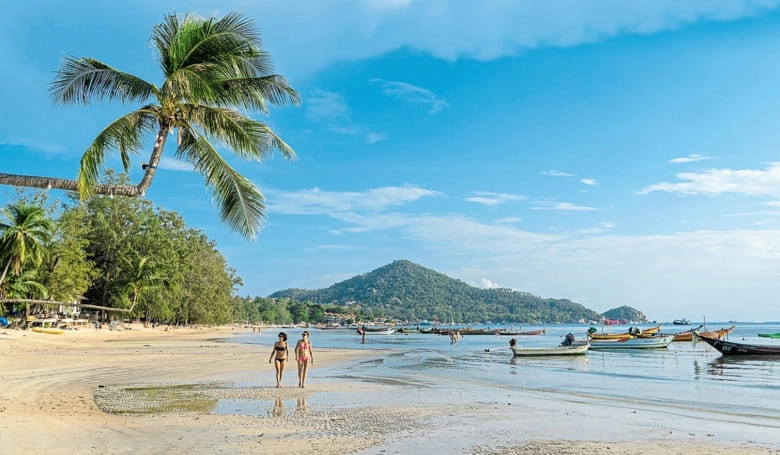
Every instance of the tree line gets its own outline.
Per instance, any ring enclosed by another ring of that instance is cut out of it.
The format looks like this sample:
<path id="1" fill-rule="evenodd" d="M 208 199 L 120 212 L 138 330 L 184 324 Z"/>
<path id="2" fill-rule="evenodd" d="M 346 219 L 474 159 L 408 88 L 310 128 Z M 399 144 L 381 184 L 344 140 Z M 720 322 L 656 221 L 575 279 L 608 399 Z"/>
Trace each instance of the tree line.
<path id="1" fill-rule="evenodd" d="M 25 326 L 28 314 L 50 311 L 61 302 L 81 304 L 82 308 L 101 308 L 91 312 L 93 318 L 105 320 L 116 318 L 175 324 L 221 324 L 237 322 L 280 324 L 317 323 L 327 321 L 326 313 L 345 313 L 350 321 L 364 320 L 372 315 L 343 308 L 293 300 L 237 296 L 243 281 L 218 250 L 215 243 L 199 230 L 188 227 L 179 214 L 154 207 L 152 202 L 142 198 L 95 196 L 81 203 L 75 198 L 50 201 L 46 192 L 31 193 L 18 191 L 16 198 L 0 211 L 0 314 L 16 315 Z M 126 176 L 107 176 L 122 185 Z"/>

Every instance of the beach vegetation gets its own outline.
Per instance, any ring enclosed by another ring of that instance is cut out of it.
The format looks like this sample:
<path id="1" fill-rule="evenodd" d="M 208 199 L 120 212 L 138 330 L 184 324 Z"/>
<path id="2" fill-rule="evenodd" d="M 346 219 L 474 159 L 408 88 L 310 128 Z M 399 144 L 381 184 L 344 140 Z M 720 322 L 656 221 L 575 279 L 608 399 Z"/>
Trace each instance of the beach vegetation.
<path id="1" fill-rule="evenodd" d="M 278 150 L 284 158 L 293 159 L 296 153 L 268 125 L 249 116 L 251 112 L 268 115 L 270 105 L 299 104 L 299 96 L 282 75 L 274 74 L 269 54 L 262 47 L 259 32 L 252 20 L 238 13 L 206 18 L 191 13 L 186 15 L 169 14 L 153 29 L 151 39 L 163 77 L 159 84 L 147 81 L 94 58 L 65 56 L 50 87 L 51 100 L 58 104 L 90 105 L 95 100 L 134 105 L 135 109 L 109 123 L 87 147 L 81 158 L 76 180 L 0 173 L 0 184 L 75 192 L 83 201 L 94 195 L 136 197 L 145 195 L 155 177 L 166 144 L 173 138 L 173 158 L 187 163 L 202 176 L 223 221 L 230 229 L 251 240 L 255 237 L 261 225 L 265 210 L 265 197 L 250 180 L 236 171 L 219 152 L 227 149 L 238 159 L 258 162 Z M 145 170 L 139 183 L 111 181 L 102 183 L 106 161 L 117 155 L 126 174 L 131 168 L 132 158 L 146 148 L 151 150 L 146 161 L 138 164 Z"/>

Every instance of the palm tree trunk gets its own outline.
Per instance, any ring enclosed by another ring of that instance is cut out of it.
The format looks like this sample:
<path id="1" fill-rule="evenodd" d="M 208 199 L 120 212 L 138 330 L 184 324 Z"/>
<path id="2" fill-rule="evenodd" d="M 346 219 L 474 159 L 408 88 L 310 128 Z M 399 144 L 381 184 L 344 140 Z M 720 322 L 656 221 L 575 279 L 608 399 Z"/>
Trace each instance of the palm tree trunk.
<path id="1" fill-rule="evenodd" d="M 141 180 L 138 185 L 115 185 L 97 184 L 92 188 L 93 194 L 133 197 L 144 196 L 146 191 L 150 187 L 160 160 L 168 132 L 170 131 L 170 127 L 164 126 L 158 132 L 149 163 Z M 74 192 L 78 192 L 78 180 L 26 175 L 0 173 L 0 185 L 5 185 L 46 189 L 56 189 Z"/>
<path id="2" fill-rule="evenodd" d="M 3 271 L 2 276 L 0 276 L 0 284 L 2 284 L 7 275 L 11 262 L 10 258 Z"/>

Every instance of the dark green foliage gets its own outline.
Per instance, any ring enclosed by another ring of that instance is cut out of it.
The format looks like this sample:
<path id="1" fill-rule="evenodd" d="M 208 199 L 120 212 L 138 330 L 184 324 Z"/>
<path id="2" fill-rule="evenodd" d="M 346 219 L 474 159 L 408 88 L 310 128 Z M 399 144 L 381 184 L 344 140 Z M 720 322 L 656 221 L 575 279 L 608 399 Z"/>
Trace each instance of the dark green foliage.
<path id="1" fill-rule="evenodd" d="M 647 318 L 644 313 L 629 306 L 623 306 L 609 310 L 603 314 L 604 318 L 609 319 L 617 319 L 630 321 L 643 322 L 647 322 Z"/>
<path id="2" fill-rule="evenodd" d="M 551 299 L 509 289 L 481 289 L 405 260 L 399 260 L 365 274 L 359 275 L 324 289 L 315 290 L 291 289 L 276 292 L 269 298 L 287 298 L 299 302 L 308 301 L 362 310 L 370 317 L 387 317 L 403 320 L 431 320 L 435 317 L 444 322 L 478 322 L 567 323 L 602 319 L 599 314 L 567 299 Z"/>

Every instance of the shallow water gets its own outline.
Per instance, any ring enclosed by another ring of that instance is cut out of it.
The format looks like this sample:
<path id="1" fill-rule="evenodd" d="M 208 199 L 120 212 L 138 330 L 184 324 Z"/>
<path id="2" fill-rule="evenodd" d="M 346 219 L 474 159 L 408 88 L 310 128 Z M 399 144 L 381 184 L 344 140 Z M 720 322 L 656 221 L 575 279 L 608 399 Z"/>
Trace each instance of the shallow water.
<path id="1" fill-rule="evenodd" d="M 309 329 L 314 348 L 339 348 L 384 351 L 378 355 L 371 354 L 359 361 L 311 370 L 309 382 L 313 384 L 321 377 L 331 381 L 346 380 L 377 384 L 391 384 L 403 387 L 404 401 L 438 403 L 466 399 L 472 402 L 511 405 L 524 396 L 554 394 L 557 400 L 608 403 L 616 408 L 650 407 L 679 417 L 702 418 L 725 427 L 734 424 L 754 428 L 764 442 L 780 444 L 780 379 L 780 358 L 726 358 L 703 342 L 694 346 L 689 342 L 673 343 L 666 349 L 615 351 L 589 351 L 585 356 L 526 358 L 513 358 L 508 348 L 509 336 L 485 335 L 469 335 L 452 345 L 448 336 L 423 334 L 368 335 L 365 345 L 354 331 Z M 541 327 L 547 329 L 547 334 L 535 336 L 517 336 L 518 344 L 525 346 L 555 346 L 570 332 L 584 339 L 587 325 L 553 325 Z M 780 340 L 758 338 L 757 333 L 780 332 L 780 323 L 736 323 L 736 328 L 727 338 L 731 340 L 767 344 L 780 344 Z M 312 395 L 308 406 L 359 406 L 364 403 L 364 397 L 346 392 Z M 235 338 L 233 342 L 272 345 L 277 331 L 267 330 L 262 335 L 248 334 Z M 371 397 L 375 405 L 398 403 L 398 396 Z M 668 333 L 686 330 L 690 327 L 666 325 L 662 331 Z M 729 327 L 732 323 L 708 323 L 710 329 Z M 288 329 L 290 340 L 296 340 L 302 330 Z M 220 406 L 221 412 L 239 412 L 232 406 Z M 294 381 L 294 369 L 288 369 L 288 382 Z M 532 330 L 537 327 L 523 326 L 523 330 Z"/>

